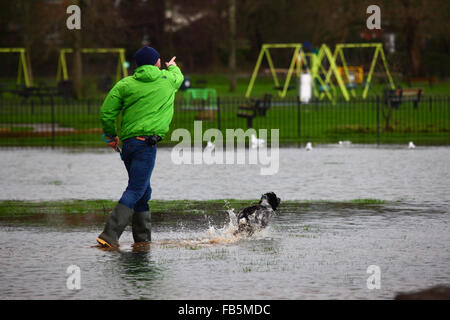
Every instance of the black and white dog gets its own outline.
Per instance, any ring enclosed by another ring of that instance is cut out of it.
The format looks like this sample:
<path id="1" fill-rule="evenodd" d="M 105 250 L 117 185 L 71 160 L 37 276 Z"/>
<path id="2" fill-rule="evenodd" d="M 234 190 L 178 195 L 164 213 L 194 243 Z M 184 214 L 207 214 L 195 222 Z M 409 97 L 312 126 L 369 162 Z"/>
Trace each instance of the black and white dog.
<path id="1" fill-rule="evenodd" d="M 262 195 L 259 204 L 245 208 L 238 212 L 237 220 L 238 222 L 238 230 L 234 232 L 234 235 L 238 235 L 242 234 L 247 235 L 252 235 L 256 231 L 265 228 L 269 222 L 270 218 L 274 215 L 276 210 L 280 203 L 280 198 L 277 197 L 275 193 L 271 192 Z"/>

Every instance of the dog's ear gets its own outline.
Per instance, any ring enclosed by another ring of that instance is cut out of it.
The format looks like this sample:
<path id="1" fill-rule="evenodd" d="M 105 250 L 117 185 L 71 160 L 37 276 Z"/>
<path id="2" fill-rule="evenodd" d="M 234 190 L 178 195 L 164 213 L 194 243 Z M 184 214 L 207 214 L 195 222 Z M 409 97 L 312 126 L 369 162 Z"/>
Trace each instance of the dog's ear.
<path id="1" fill-rule="evenodd" d="M 279 198 L 275 196 L 273 200 L 274 200 L 273 203 L 274 201 L 273 206 L 273 210 L 276 210 L 280 203 L 280 198 Z"/>
<path id="2" fill-rule="evenodd" d="M 271 193 L 268 193 L 269 198 L 269 202 L 272 207 L 273 211 L 274 209 L 275 211 L 279 203 L 279 198 L 277 198 L 276 194 L 273 192 L 269 192 Z"/>

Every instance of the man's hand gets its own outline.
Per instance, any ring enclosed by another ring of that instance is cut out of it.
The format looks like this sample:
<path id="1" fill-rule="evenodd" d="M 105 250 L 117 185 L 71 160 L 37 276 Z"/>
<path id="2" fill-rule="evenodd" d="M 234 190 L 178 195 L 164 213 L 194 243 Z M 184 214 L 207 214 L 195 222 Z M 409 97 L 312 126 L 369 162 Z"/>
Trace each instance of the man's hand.
<path id="1" fill-rule="evenodd" d="M 114 149 L 116 149 L 119 144 L 119 140 L 118 136 L 113 137 L 115 138 L 110 138 L 111 140 L 112 141 L 107 143 L 107 144 Z"/>
<path id="2" fill-rule="evenodd" d="M 169 62 L 165 62 L 167 68 L 170 66 L 175 65 L 173 66 L 177 66 L 177 64 L 175 62 L 176 56 L 174 56 Z"/>

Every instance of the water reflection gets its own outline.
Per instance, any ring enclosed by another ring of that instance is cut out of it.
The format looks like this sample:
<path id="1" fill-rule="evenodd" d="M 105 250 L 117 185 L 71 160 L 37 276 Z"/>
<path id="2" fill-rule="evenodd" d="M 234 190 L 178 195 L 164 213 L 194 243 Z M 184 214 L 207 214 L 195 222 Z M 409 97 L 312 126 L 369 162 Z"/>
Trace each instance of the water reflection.
<path id="1" fill-rule="evenodd" d="M 122 291 L 121 298 L 151 298 L 152 291 L 156 286 L 155 281 L 164 278 L 164 268 L 157 265 L 152 258 L 150 244 L 141 244 L 137 245 L 132 245 L 128 247 L 103 252 L 109 255 L 106 264 L 102 259 L 97 262 L 102 266 L 104 279 L 108 283 L 113 284 L 114 290 L 107 295 L 117 296 L 117 290 Z"/>

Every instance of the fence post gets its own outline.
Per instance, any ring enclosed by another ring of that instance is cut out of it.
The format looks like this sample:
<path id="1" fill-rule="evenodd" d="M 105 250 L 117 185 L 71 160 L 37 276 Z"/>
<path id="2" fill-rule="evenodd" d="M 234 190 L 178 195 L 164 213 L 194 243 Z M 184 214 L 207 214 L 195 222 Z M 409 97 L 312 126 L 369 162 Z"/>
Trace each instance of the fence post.
<path id="1" fill-rule="evenodd" d="M 380 142 L 380 98 L 378 94 L 376 97 L 376 115 L 377 139 L 377 144 L 381 143 Z"/>
<path id="2" fill-rule="evenodd" d="M 54 104 L 53 95 L 50 96 L 51 108 L 51 139 L 52 143 L 51 148 L 54 149 L 55 145 L 55 115 Z"/>
<path id="3" fill-rule="evenodd" d="M 221 130 L 220 115 L 220 98 L 218 95 L 217 100 L 217 120 L 218 130 Z"/>
<path id="4" fill-rule="evenodd" d="M 299 146 L 301 146 L 301 104 L 300 97 L 297 96 L 297 134 L 298 138 Z"/>

